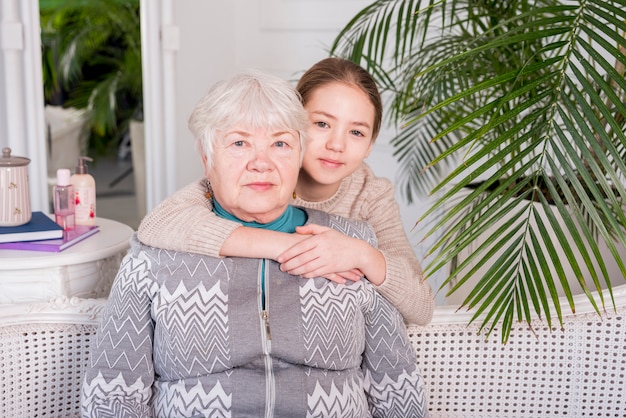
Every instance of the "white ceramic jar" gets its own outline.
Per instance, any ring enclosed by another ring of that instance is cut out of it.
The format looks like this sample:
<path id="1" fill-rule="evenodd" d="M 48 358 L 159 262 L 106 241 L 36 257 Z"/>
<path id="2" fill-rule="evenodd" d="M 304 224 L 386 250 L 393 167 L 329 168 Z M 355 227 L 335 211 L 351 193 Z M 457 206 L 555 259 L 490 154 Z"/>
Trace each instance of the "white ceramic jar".
<path id="1" fill-rule="evenodd" d="M 28 179 L 28 166 L 30 159 L 23 157 L 12 157 L 10 148 L 7 147 L 2 149 L 2 156 L 0 159 L 0 226 L 16 226 L 28 223 L 31 219 L 30 193 Z"/>

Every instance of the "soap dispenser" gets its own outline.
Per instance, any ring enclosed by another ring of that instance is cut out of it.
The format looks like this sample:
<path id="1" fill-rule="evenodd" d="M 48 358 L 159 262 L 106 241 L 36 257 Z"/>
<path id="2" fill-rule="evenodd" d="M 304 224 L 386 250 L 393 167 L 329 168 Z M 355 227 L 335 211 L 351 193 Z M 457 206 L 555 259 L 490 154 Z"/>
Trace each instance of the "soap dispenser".
<path id="1" fill-rule="evenodd" d="M 95 179 L 88 172 L 88 167 L 85 161 L 93 161 L 90 157 L 80 156 L 78 159 L 78 163 L 75 169 L 75 173 L 71 177 L 71 183 L 74 187 L 75 193 L 75 225 L 94 225 L 96 216 L 96 188 Z"/>

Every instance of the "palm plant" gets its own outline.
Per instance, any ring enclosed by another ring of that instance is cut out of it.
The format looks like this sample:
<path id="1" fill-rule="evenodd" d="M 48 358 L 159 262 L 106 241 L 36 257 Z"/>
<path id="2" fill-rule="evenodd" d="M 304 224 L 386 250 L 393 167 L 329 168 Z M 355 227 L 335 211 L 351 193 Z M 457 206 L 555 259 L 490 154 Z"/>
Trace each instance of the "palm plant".
<path id="1" fill-rule="evenodd" d="M 542 317 L 551 325 L 555 316 L 563 322 L 556 285 L 562 286 L 573 312 L 575 307 L 567 276 L 559 266 L 571 265 L 577 281 L 599 314 L 605 307 L 605 294 L 613 295 L 604 259 L 613 258 L 626 279 L 626 267 L 616 251 L 626 246 L 626 217 L 624 213 L 626 161 L 626 82 L 623 75 L 626 62 L 626 0 L 457 0 L 377 0 L 357 14 L 337 37 L 330 53 L 343 56 L 368 68 L 391 99 L 387 111 L 391 121 L 402 127 L 392 141 L 401 169 L 400 187 L 409 201 L 428 192 L 436 196 L 435 202 L 419 222 L 435 218 L 428 234 L 441 233 L 430 252 L 432 259 L 426 269 L 427 276 L 449 264 L 478 239 L 476 251 L 452 267 L 442 287 L 456 282 L 450 292 L 457 291 L 483 265 L 486 270 L 462 304 L 475 310 L 472 321 L 479 319 L 488 336 L 500 324 L 503 343 L 508 340 L 513 322 Z M 601 254 L 598 243 L 605 242 L 610 254 Z M 549 228 L 556 232 L 556 242 L 546 238 Z M 491 226 L 497 231 L 487 237 L 481 234 Z M 591 295 L 593 289 L 598 290 L 599 303 Z M 471 191 L 463 196 L 459 192 L 469 185 Z M 543 208 L 547 218 L 538 215 Z"/>
<path id="2" fill-rule="evenodd" d="M 103 152 L 110 144 L 116 144 L 128 128 L 130 119 L 141 117 L 142 99 L 141 44 L 139 8 L 139 0 L 40 0 L 43 68 L 45 97 L 48 103 L 86 110 L 86 127 L 91 133 L 91 147 Z"/>

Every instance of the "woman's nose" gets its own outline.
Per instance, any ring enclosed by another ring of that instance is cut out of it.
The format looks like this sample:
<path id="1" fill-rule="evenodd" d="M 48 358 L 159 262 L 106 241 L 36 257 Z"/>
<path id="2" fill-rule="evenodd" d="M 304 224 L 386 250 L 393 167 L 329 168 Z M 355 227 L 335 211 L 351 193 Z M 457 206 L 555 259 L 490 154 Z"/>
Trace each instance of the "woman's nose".
<path id="1" fill-rule="evenodd" d="M 265 171 L 271 168 L 272 164 L 268 156 L 268 150 L 262 147 L 255 147 L 252 157 L 248 164 L 250 170 Z"/>

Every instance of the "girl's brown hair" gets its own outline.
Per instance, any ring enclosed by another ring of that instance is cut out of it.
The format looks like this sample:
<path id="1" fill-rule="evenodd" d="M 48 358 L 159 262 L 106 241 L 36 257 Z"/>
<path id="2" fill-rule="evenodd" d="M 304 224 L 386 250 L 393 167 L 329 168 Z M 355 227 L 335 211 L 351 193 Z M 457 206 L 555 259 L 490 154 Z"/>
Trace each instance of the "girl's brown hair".
<path id="1" fill-rule="evenodd" d="M 305 106 L 312 94 L 316 89 L 332 82 L 338 82 L 357 87 L 367 94 L 375 110 L 374 122 L 372 129 L 372 142 L 376 139 L 381 127 L 383 106 L 381 97 L 373 77 L 364 69 L 358 65 L 348 60 L 339 58 L 331 57 L 322 60 L 315 64 L 302 75 L 297 85 L 297 89 L 301 96 Z"/>

